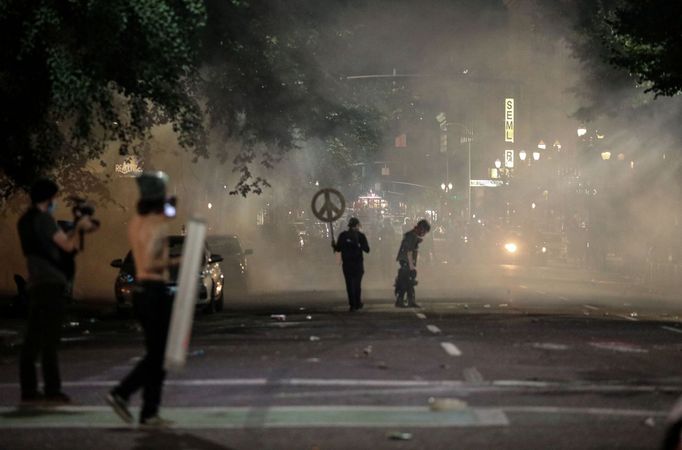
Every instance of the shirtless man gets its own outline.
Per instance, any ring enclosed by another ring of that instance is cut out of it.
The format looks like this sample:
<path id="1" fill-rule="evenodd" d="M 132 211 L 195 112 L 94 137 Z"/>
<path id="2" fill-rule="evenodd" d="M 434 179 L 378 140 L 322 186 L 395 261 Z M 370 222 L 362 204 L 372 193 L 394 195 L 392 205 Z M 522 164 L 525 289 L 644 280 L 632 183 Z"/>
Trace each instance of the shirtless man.
<path id="1" fill-rule="evenodd" d="M 172 298 L 168 290 L 168 270 L 171 266 L 179 264 L 179 258 L 170 258 L 167 234 L 167 223 L 174 214 L 174 199 L 166 198 L 167 175 L 162 172 L 140 174 L 137 181 L 140 192 L 140 199 L 137 205 L 137 213 L 130 222 L 128 229 L 128 236 L 136 269 L 136 284 L 133 291 L 133 306 L 144 332 L 146 355 L 136 366 L 106 397 L 106 401 L 125 422 L 132 423 L 133 417 L 128 408 L 128 401 L 131 395 L 142 387 L 143 401 L 139 419 L 140 425 L 155 427 L 167 427 L 172 424 L 158 415 L 165 372 L 163 366 L 166 343 L 172 309 Z"/>

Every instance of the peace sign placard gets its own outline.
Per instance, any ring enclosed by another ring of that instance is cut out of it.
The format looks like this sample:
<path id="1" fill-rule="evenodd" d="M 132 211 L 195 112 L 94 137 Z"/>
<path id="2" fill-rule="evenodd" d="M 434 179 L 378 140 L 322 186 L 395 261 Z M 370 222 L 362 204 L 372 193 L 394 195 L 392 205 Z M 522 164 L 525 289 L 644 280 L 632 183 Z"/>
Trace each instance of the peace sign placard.
<path id="1" fill-rule="evenodd" d="M 330 188 L 325 188 L 317 192 L 313 197 L 311 205 L 313 213 L 318 219 L 324 222 L 329 223 L 336 221 L 342 216 L 345 210 L 345 200 L 342 194 L 337 190 Z"/>

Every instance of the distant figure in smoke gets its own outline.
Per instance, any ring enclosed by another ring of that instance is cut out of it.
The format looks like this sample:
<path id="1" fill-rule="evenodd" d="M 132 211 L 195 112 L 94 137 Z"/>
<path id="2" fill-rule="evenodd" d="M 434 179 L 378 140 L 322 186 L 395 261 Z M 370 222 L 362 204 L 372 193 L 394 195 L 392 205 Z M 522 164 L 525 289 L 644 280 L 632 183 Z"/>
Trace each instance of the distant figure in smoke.
<path id="1" fill-rule="evenodd" d="M 415 293 L 416 280 L 417 274 L 416 267 L 418 255 L 418 248 L 423 238 L 431 229 L 430 224 L 422 218 L 412 230 L 404 234 L 396 260 L 400 265 L 395 283 L 395 307 L 420 307 L 416 302 Z"/>
<path id="2" fill-rule="evenodd" d="M 132 219 L 128 227 L 128 235 L 136 270 L 136 284 L 133 291 L 133 304 L 135 312 L 143 328 L 146 353 L 144 357 L 135 367 L 106 397 L 106 401 L 125 422 L 130 423 L 134 420 L 128 408 L 128 401 L 131 395 L 142 387 L 143 399 L 139 420 L 140 425 L 151 427 L 165 427 L 172 424 L 158 415 L 165 372 L 163 366 L 166 343 L 172 310 L 173 298 L 167 288 L 169 268 L 179 264 L 179 258 L 170 258 L 169 250 L 167 223 L 169 219 L 175 216 L 175 198 L 166 196 L 167 175 L 162 172 L 145 172 L 136 179 L 140 192 L 140 198 L 137 204 L 137 213 Z"/>
<path id="3" fill-rule="evenodd" d="M 345 279 L 348 296 L 349 305 L 350 305 L 349 311 L 353 312 L 359 310 L 364 306 L 361 299 L 361 284 L 364 273 L 363 252 L 368 253 L 370 250 L 366 236 L 360 230 L 360 221 L 354 217 L 349 220 L 348 230 L 341 232 L 336 242 L 333 246 L 335 252 L 341 252 L 343 272 Z"/>

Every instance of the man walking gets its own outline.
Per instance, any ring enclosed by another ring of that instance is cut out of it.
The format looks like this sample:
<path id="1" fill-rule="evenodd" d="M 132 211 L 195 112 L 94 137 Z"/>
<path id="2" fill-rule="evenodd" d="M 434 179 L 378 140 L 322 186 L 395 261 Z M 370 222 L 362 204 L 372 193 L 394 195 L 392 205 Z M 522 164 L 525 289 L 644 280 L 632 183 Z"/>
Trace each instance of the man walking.
<path id="1" fill-rule="evenodd" d="M 21 401 L 26 402 L 43 401 L 61 403 L 68 403 L 71 399 L 61 391 L 61 380 L 57 354 L 70 275 L 65 258 L 72 258 L 79 249 L 80 233 L 94 231 L 98 227 L 86 216 L 80 218 L 69 233 L 65 233 L 58 225 L 53 216 L 55 208 L 55 198 L 59 190 L 57 184 L 47 179 L 40 179 L 34 183 L 30 190 L 31 206 L 22 216 L 18 222 L 18 231 L 22 249 L 27 261 L 29 275 L 27 289 L 29 304 L 28 322 L 20 357 L 20 371 Z M 40 354 L 44 386 L 44 395 L 39 392 L 35 363 Z"/>
<path id="2" fill-rule="evenodd" d="M 360 223 L 358 219 L 354 217 L 349 220 L 348 226 L 348 230 L 342 232 L 338 237 L 336 244 L 333 245 L 334 250 L 341 253 L 343 273 L 345 279 L 349 305 L 349 311 L 352 312 L 359 310 L 364 306 L 361 299 L 361 284 L 364 273 L 363 252 L 368 254 L 370 250 L 366 236 L 360 230 Z"/>
<path id="3" fill-rule="evenodd" d="M 152 427 L 166 427 L 173 423 L 158 416 L 165 371 L 163 367 L 166 343 L 172 309 L 172 298 L 167 287 L 169 279 L 168 272 L 169 267 L 179 264 L 179 258 L 170 258 L 167 227 L 169 218 L 174 216 L 175 198 L 167 199 L 166 194 L 167 176 L 164 172 L 144 173 L 136 179 L 141 194 L 137 206 L 137 213 L 130 222 L 128 229 L 128 235 L 136 271 L 135 277 L 136 283 L 133 292 L 133 307 L 143 329 L 146 352 L 145 356 L 128 375 L 107 395 L 106 400 L 118 415 L 128 424 L 134 420 L 128 408 L 128 401 L 131 395 L 142 387 L 143 401 L 139 419 L 140 425 Z"/>
<path id="4" fill-rule="evenodd" d="M 400 265 L 395 283 L 395 307 L 419 307 L 415 298 L 415 289 L 417 273 L 416 269 L 418 254 L 418 248 L 423 238 L 430 230 L 430 225 L 427 220 L 421 219 L 413 229 L 404 234 L 396 260 Z"/>

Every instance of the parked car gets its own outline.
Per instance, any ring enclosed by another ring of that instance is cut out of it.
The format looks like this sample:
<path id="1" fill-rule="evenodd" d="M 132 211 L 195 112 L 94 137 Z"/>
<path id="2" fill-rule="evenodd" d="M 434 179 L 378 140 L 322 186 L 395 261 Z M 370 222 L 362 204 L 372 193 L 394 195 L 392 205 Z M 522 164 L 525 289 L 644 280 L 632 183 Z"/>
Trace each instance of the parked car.
<path id="1" fill-rule="evenodd" d="M 508 264 L 547 265 L 548 255 L 548 248 L 541 235 L 529 232 L 524 233 L 519 230 L 507 230 L 496 235 L 495 243 L 496 253 L 494 257 L 498 261 Z"/>
<path id="2" fill-rule="evenodd" d="M 218 235 L 206 237 L 210 248 L 221 255 L 223 259 L 220 263 L 221 269 L 224 276 L 224 289 L 230 291 L 247 292 L 249 288 L 249 271 L 248 256 L 253 254 L 253 249 L 243 249 L 240 241 L 238 235 Z"/>
<path id="3" fill-rule="evenodd" d="M 198 296 L 196 306 L 208 313 L 212 313 L 222 310 L 224 305 L 223 289 L 224 277 L 219 264 L 223 259 L 221 255 L 211 253 L 209 246 L 205 244 L 200 271 Z M 122 311 L 132 306 L 131 292 L 135 282 L 135 267 L 132 253 L 130 250 L 124 258 L 111 261 L 111 266 L 119 269 L 114 285 L 117 310 Z M 169 236 L 170 257 L 181 256 L 185 236 Z M 177 288 L 178 268 L 174 267 L 170 271 L 170 280 L 167 286 L 170 294 L 174 294 Z"/>

